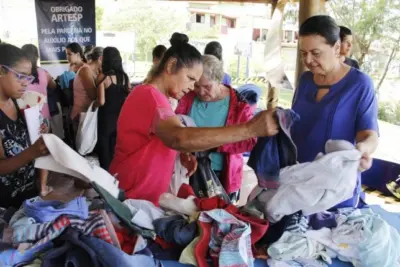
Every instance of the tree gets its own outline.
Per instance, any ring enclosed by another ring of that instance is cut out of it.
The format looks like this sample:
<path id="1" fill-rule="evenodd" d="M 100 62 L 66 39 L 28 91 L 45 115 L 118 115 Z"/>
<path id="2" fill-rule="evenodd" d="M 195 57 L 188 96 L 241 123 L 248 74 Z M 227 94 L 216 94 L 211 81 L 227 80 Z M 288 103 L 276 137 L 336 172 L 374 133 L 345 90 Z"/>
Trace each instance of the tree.
<path id="1" fill-rule="evenodd" d="M 96 24 L 96 30 L 101 30 L 102 28 L 102 24 L 104 12 L 104 9 L 102 7 L 98 6 L 95 7 Z"/>
<path id="2" fill-rule="evenodd" d="M 400 16 L 398 11 L 400 7 L 399 1 L 393 0 L 330 0 L 328 5 L 331 11 L 341 25 L 345 25 L 352 29 L 358 50 L 355 54 L 355 56 L 361 66 L 364 64 L 366 55 L 370 53 L 371 46 L 374 41 L 388 42 L 388 40 L 393 38 L 392 35 L 400 32 Z M 389 41 L 392 45 L 396 46 L 400 45 Z"/>
<path id="3" fill-rule="evenodd" d="M 133 31 L 136 35 L 136 46 L 138 51 L 142 54 L 147 56 L 151 51 L 154 46 L 160 43 L 165 43 L 174 31 L 181 31 L 185 29 L 188 18 L 188 13 L 186 8 L 180 3 L 163 2 L 151 0 L 120 0 L 115 4 L 118 5 L 116 13 L 108 17 L 104 21 L 104 29 L 110 31 Z"/>
<path id="4" fill-rule="evenodd" d="M 398 51 L 400 47 L 399 42 L 400 44 L 400 33 L 399 36 L 395 42 L 397 42 L 392 45 L 391 51 L 386 62 L 383 72 L 378 83 L 376 87 L 376 91 L 379 97 L 379 91 L 382 84 L 385 78 L 386 78 L 387 72 L 389 68 L 391 63 L 396 56 Z"/>

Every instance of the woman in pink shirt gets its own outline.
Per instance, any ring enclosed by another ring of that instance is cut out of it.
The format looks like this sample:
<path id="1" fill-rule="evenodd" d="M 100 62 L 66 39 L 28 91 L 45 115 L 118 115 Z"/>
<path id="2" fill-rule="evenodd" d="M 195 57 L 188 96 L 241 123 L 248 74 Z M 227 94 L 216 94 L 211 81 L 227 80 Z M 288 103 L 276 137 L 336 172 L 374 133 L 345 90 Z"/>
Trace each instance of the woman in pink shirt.
<path id="1" fill-rule="evenodd" d="M 272 111 L 261 112 L 247 123 L 225 127 L 203 128 L 184 127 L 171 108 L 167 97 L 178 99 L 194 89 L 194 84 L 201 78 L 203 70 L 201 53 L 189 43 L 186 35 L 175 33 L 171 41 L 171 46 L 166 52 L 162 60 L 152 71 L 147 83 L 136 87 L 128 97 L 122 108 L 118 122 L 117 141 L 115 151 L 115 155 L 110 167 L 110 173 L 114 175 L 119 179 L 121 188 L 125 190 L 126 198 L 148 200 L 157 205 L 161 194 L 167 192 L 171 179 L 176 155 L 176 151 L 185 152 L 181 158 L 183 164 L 188 170 L 188 176 L 195 171 L 197 164 L 195 158 L 188 152 L 203 151 L 220 146 L 224 144 L 233 143 L 259 136 L 270 136 L 276 134 L 278 130 Z"/>
<path id="2" fill-rule="evenodd" d="M 38 63 L 39 55 L 38 50 L 35 45 L 29 44 L 25 44 L 21 49 L 26 55 L 32 63 L 32 74 L 35 78 L 33 82 L 26 87 L 26 93 L 31 92 L 35 92 L 37 96 L 37 103 L 42 103 L 41 115 L 42 115 L 45 123 L 49 127 L 49 121 L 51 117 L 50 115 L 47 96 L 47 88 L 55 90 L 57 86 L 54 80 L 48 72 L 42 68 L 38 67 Z"/>

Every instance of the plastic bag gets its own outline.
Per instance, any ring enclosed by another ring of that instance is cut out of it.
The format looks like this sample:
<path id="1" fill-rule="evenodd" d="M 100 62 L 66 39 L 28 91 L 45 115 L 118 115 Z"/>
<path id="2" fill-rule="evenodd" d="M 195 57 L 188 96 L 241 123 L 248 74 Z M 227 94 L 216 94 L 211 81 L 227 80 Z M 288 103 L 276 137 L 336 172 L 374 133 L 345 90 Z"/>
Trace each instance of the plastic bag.
<path id="1" fill-rule="evenodd" d="M 204 198 L 208 198 L 218 196 L 228 203 L 230 203 L 230 199 L 229 196 L 223 187 L 219 179 L 211 167 L 211 161 L 209 157 L 210 152 L 206 151 L 207 152 L 197 152 L 196 156 L 198 163 L 198 167 L 195 173 L 190 177 L 189 182 L 190 185 L 193 189 L 197 197 Z"/>
<path id="2" fill-rule="evenodd" d="M 76 145 L 78 153 L 82 155 L 86 155 L 92 152 L 96 146 L 97 140 L 97 134 L 98 112 L 98 107 L 94 112 L 92 109 L 94 102 L 92 102 L 88 109 L 86 113 L 80 113 L 80 120 L 77 133 L 76 140 Z"/>

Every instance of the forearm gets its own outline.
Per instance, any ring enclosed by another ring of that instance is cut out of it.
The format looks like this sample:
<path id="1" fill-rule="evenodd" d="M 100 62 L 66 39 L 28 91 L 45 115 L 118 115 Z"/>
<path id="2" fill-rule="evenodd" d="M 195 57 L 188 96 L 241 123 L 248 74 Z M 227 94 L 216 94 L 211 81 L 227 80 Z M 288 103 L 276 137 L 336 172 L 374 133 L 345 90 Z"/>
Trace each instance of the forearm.
<path id="1" fill-rule="evenodd" d="M 48 193 L 47 186 L 48 170 L 42 169 L 38 169 L 39 184 L 40 192 L 41 195 L 46 195 Z"/>
<path id="2" fill-rule="evenodd" d="M 377 148 L 379 141 L 379 139 L 377 133 L 373 131 L 367 131 L 357 134 L 357 144 L 358 144 L 362 143 L 366 150 L 368 155 L 370 155 L 374 153 Z"/>
<path id="3" fill-rule="evenodd" d="M 31 162 L 35 159 L 35 157 L 32 152 L 32 150 L 28 148 L 16 156 L 0 160 L 0 175 L 4 175 L 9 174 L 15 171 Z"/>
<path id="4" fill-rule="evenodd" d="M 224 144 L 234 143 L 245 140 L 255 137 L 245 124 L 240 124 L 226 127 L 210 128 L 200 128 L 184 127 L 176 129 L 175 137 L 170 147 L 176 150 L 183 152 L 192 152 L 203 151 L 218 147 Z"/>

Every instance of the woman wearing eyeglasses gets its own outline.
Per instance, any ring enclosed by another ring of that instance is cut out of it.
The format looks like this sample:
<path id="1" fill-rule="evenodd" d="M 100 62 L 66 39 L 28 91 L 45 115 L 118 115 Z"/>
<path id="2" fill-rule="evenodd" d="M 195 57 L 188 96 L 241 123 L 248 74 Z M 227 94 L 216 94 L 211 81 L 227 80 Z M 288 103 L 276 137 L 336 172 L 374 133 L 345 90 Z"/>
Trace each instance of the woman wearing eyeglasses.
<path id="1" fill-rule="evenodd" d="M 24 200 L 39 195 L 35 185 L 37 175 L 33 163 L 34 159 L 49 154 L 42 137 L 32 145 L 30 145 L 28 132 L 25 120 L 19 110 L 15 100 L 22 96 L 27 86 L 33 82 L 34 78 L 31 74 L 32 65 L 21 49 L 9 44 L 0 44 L 0 193 L 0 207 L 14 207 L 19 208 Z"/>

